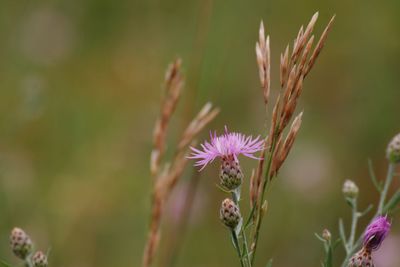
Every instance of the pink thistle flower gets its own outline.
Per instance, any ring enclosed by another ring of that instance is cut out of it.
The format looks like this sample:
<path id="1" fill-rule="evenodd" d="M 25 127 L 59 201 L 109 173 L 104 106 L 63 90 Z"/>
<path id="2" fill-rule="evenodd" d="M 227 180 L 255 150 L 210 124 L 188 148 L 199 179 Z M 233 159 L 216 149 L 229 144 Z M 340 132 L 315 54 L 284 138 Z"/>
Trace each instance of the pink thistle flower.
<path id="1" fill-rule="evenodd" d="M 191 147 L 191 150 L 194 152 L 187 158 L 199 160 L 195 164 L 195 166 L 201 166 L 200 172 L 208 164 L 212 162 L 215 158 L 219 157 L 224 159 L 222 160 L 233 157 L 234 162 L 238 162 L 237 156 L 241 154 L 247 157 L 255 159 L 259 159 L 252 154 L 263 149 L 264 140 L 260 140 L 260 135 L 254 139 L 250 136 L 245 136 L 244 134 L 233 132 L 229 132 L 225 125 L 225 133 L 219 136 L 218 137 L 214 131 L 214 135 L 210 132 L 210 142 L 206 141 L 201 146 L 203 150 L 201 150 Z"/>
<path id="2" fill-rule="evenodd" d="M 390 230 L 391 226 L 391 225 L 386 216 L 379 216 L 373 220 L 368 226 L 364 234 L 363 244 L 367 249 L 372 250 L 377 250 L 380 246 Z"/>
<path id="3" fill-rule="evenodd" d="M 367 227 L 364 233 L 363 240 L 363 246 L 360 251 L 353 255 L 349 262 L 348 267 L 371 266 L 375 266 L 373 260 L 372 255 L 372 251 L 379 249 L 383 241 L 388 234 L 390 230 L 391 225 L 386 216 L 379 216 L 373 220 Z"/>

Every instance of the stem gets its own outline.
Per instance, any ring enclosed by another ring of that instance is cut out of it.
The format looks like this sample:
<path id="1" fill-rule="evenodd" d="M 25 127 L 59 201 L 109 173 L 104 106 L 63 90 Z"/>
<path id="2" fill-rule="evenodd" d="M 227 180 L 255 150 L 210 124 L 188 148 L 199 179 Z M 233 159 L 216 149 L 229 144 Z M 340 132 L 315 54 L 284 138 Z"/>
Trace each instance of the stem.
<path id="1" fill-rule="evenodd" d="M 268 184 L 269 184 L 269 174 L 272 163 L 272 159 L 274 154 L 276 142 L 277 141 L 275 137 L 273 137 L 271 148 L 269 155 L 266 172 L 265 171 L 265 176 L 263 184 L 263 188 L 260 201 L 258 204 L 259 208 L 257 218 L 256 230 L 253 239 L 252 247 L 251 248 L 252 254 L 251 261 L 251 265 L 253 265 L 255 258 L 256 251 L 257 247 L 260 228 L 262 220 L 262 207 L 266 189 Z"/>
<path id="2" fill-rule="evenodd" d="M 394 165 L 393 163 L 389 163 L 386 180 L 381 195 L 379 202 L 377 213 L 377 215 L 381 215 L 381 214 L 383 210 L 384 204 L 388 191 L 389 188 L 393 178 L 394 168 L 395 170 Z"/>
<path id="3" fill-rule="evenodd" d="M 359 216 L 357 210 L 357 200 L 355 197 L 352 201 L 352 220 L 350 236 L 348 242 L 347 247 L 348 245 L 348 251 L 352 250 L 354 243 L 355 236 L 356 232 L 357 223 Z"/>
<path id="4" fill-rule="evenodd" d="M 241 265 L 241 267 L 244 267 L 245 266 L 243 260 L 241 251 L 239 245 L 238 239 L 236 234 L 235 229 L 231 229 L 231 233 L 233 241 L 239 257 Z"/>
<path id="5" fill-rule="evenodd" d="M 246 234 L 244 228 L 242 227 L 241 233 L 242 231 L 243 240 L 245 247 L 245 251 L 247 260 L 249 267 L 253 266 L 252 265 L 251 258 L 250 259 L 248 244 Z"/>

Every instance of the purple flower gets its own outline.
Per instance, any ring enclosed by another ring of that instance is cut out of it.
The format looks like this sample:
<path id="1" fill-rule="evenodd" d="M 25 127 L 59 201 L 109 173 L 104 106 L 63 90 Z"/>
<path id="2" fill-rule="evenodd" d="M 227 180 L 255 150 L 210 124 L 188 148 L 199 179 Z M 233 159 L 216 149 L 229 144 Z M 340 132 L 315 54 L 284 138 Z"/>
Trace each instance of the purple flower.
<path id="1" fill-rule="evenodd" d="M 368 226 L 364 234 L 364 239 L 363 244 L 366 249 L 371 250 L 377 250 L 380 246 L 390 230 L 391 225 L 386 216 L 379 216 L 373 220 Z"/>
<path id="2" fill-rule="evenodd" d="M 233 132 L 229 132 L 225 125 L 225 133 L 219 136 L 218 137 L 214 131 L 214 135 L 210 132 L 210 142 L 206 141 L 201 146 L 203 150 L 201 150 L 191 147 L 193 153 L 187 158 L 199 160 L 194 164 L 197 166 L 201 166 L 201 170 L 209 163 L 213 161 L 217 157 L 225 158 L 233 156 L 234 160 L 238 162 L 237 156 L 240 154 L 255 159 L 259 159 L 252 154 L 263 149 L 264 140 L 260 140 L 260 136 L 254 139 L 250 136 L 245 136 L 244 134 Z"/>

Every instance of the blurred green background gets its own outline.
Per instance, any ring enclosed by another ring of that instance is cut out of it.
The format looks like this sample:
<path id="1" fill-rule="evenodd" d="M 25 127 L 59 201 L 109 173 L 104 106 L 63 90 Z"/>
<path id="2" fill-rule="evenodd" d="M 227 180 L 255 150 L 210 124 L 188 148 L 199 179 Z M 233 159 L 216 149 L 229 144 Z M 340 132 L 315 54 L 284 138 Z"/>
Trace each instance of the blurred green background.
<path id="1" fill-rule="evenodd" d="M 279 55 L 287 43 L 291 44 L 300 26 L 307 23 L 316 10 L 320 15 L 315 32 L 319 35 L 333 14 L 338 15 L 326 46 L 305 84 L 300 109 L 304 110 L 303 125 L 294 148 L 269 196 L 270 208 L 263 228 L 257 262 L 260 267 L 270 258 L 274 257 L 274 266 L 319 266 L 323 249 L 313 233 L 328 227 L 337 237 L 337 219 L 342 216 L 347 223 L 351 214 L 342 197 L 341 186 L 346 178 L 354 179 L 360 187 L 362 208 L 379 198 L 368 177 L 367 159 L 372 158 L 380 178 L 386 173 L 385 147 L 392 136 L 400 130 L 400 75 L 399 71 L 400 49 L 400 1 L 327 1 L 237 1 L 200 0 L 150 1 L 63 0 L 53 1 L 3 0 L 0 14 L 0 257 L 16 263 L 8 247 L 8 235 L 13 226 L 23 227 L 30 234 L 40 249 L 51 247 L 50 266 L 73 267 L 140 266 L 149 217 L 151 182 L 148 168 L 153 125 L 158 113 L 162 93 L 161 86 L 167 64 L 177 56 L 182 57 L 187 82 L 183 97 L 171 128 L 169 140 L 172 148 L 183 125 L 207 100 L 222 108 L 221 113 L 203 134 L 206 139 L 209 128 L 221 131 L 225 123 L 233 130 L 255 135 L 262 134 L 266 126 L 254 50 L 260 19 L 264 20 L 268 32 L 271 36 L 273 91 L 278 91 Z M 215 188 L 217 168 L 216 164 L 203 172 L 195 197 L 195 204 L 174 266 L 207 267 L 238 266 L 226 229 L 218 221 L 219 202 L 226 196 Z M 164 237 L 158 259 L 158 266 L 169 266 L 171 241 L 180 231 L 175 228 L 191 173 L 190 168 L 175 191 L 163 224 Z M 380 267 L 400 267 L 397 249 L 400 245 L 398 215 L 393 218 L 394 230 L 376 257 Z M 243 170 L 248 177 L 255 162 L 243 158 Z M 338 250 L 338 260 L 344 251 Z"/>

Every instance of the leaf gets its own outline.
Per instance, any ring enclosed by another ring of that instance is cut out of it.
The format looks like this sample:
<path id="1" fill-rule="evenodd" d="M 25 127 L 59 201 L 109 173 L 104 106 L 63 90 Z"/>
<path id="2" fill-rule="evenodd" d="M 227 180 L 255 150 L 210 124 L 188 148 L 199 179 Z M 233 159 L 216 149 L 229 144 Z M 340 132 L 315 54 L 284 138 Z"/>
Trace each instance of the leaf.
<path id="1" fill-rule="evenodd" d="M 316 233 L 313 234 L 317 237 L 316 238 L 325 243 L 326 241 L 323 237 Z"/>
<path id="2" fill-rule="evenodd" d="M 344 227 L 343 221 L 340 217 L 339 222 L 339 227 L 340 239 L 342 240 L 344 248 L 345 248 L 346 252 L 348 252 L 348 249 L 346 243 L 347 243 L 346 238 Z"/>
<path id="3" fill-rule="evenodd" d="M 222 191 L 223 192 L 227 193 L 231 193 L 231 191 L 225 188 L 218 184 L 216 184 L 216 187 Z"/>
<path id="4" fill-rule="evenodd" d="M 332 245 L 332 249 L 334 249 L 340 244 L 341 240 L 341 238 L 338 238 Z"/>
<path id="5" fill-rule="evenodd" d="M 243 218 L 240 218 L 239 222 L 235 229 L 236 236 L 238 236 L 239 238 L 240 234 L 240 233 L 242 229 L 243 222 Z"/>
<path id="6" fill-rule="evenodd" d="M 246 229 L 252 221 L 253 216 L 256 209 L 256 205 L 253 205 L 253 206 L 252 210 L 251 210 L 248 218 L 245 224 L 244 225 L 244 229 Z"/>
<path id="7" fill-rule="evenodd" d="M 267 264 L 266 267 L 272 267 L 273 261 L 273 259 L 270 259 Z"/>
<path id="8" fill-rule="evenodd" d="M 378 182 L 374 171 L 373 164 L 371 159 L 368 159 L 368 168 L 370 176 L 371 179 L 374 185 L 378 192 L 381 192 L 382 190 L 382 184 Z"/>
<path id="9" fill-rule="evenodd" d="M 346 197 L 345 199 L 347 204 L 353 209 L 355 208 L 355 206 L 354 199 Z"/>
<path id="10" fill-rule="evenodd" d="M 358 217 L 362 217 L 368 213 L 373 207 L 373 206 L 371 203 L 364 211 L 359 213 L 358 216 Z"/>
<path id="11" fill-rule="evenodd" d="M 391 198 L 385 206 L 383 210 L 383 214 L 387 213 L 394 209 L 400 202 L 400 190 L 398 190 Z"/>

